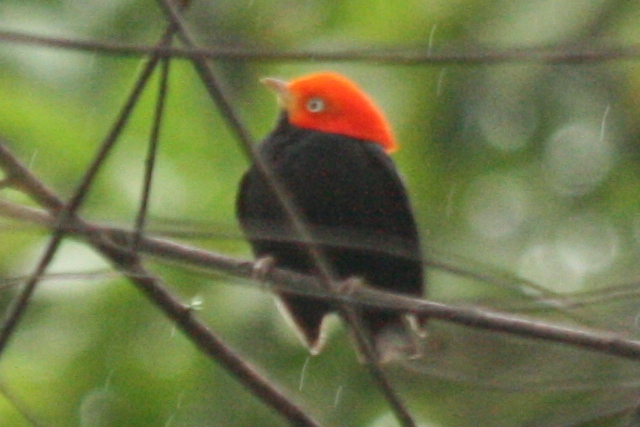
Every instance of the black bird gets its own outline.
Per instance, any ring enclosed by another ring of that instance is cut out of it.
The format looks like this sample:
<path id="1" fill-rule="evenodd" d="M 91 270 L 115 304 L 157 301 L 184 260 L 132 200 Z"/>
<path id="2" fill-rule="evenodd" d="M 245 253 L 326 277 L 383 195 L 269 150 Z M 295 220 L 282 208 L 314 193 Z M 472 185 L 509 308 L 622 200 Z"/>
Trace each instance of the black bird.
<path id="1" fill-rule="evenodd" d="M 325 72 L 308 75 L 288 82 L 264 78 L 263 83 L 275 90 L 283 108 L 275 129 L 259 144 L 258 153 L 286 189 L 326 260 L 335 278 L 344 279 L 355 277 L 376 288 L 421 297 L 424 291 L 423 264 L 418 232 L 404 184 L 388 154 L 396 149 L 394 137 L 384 117 L 372 101 L 351 81 L 336 73 Z M 242 179 L 237 200 L 237 216 L 256 257 L 271 257 L 276 266 L 308 274 L 317 273 L 317 268 L 293 229 L 279 201 L 253 164 Z M 297 296 L 283 293 L 279 296 L 313 354 L 322 347 L 321 328 L 324 317 L 334 309 L 330 303 L 308 296 Z M 362 320 L 372 336 L 379 354 L 384 353 L 388 336 L 406 348 L 410 331 L 405 316 L 377 309 L 361 311 Z"/>

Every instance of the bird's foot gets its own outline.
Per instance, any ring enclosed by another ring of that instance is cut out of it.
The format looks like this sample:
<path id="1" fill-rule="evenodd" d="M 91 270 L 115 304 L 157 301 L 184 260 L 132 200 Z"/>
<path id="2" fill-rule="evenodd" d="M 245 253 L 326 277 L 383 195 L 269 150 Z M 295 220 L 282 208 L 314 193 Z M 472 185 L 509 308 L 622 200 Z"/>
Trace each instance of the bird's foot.
<path id="1" fill-rule="evenodd" d="M 418 318 L 413 314 L 408 314 L 402 317 L 410 342 L 405 355 L 410 360 L 414 360 L 423 357 L 424 353 L 424 341 L 428 335 L 426 330 L 423 326 Z"/>
<path id="2" fill-rule="evenodd" d="M 416 331 L 408 329 L 406 325 L 402 326 L 390 326 L 382 330 L 376 338 L 375 345 L 376 350 L 379 356 L 379 361 L 384 364 L 397 361 L 408 360 L 414 360 L 422 358 L 424 355 L 423 341 Z"/>
<path id="3" fill-rule="evenodd" d="M 259 258 L 254 262 L 251 277 L 252 280 L 262 283 L 265 283 L 268 275 L 274 267 L 275 263 L 275 259 L 270 256 L 265 256 Z"/>

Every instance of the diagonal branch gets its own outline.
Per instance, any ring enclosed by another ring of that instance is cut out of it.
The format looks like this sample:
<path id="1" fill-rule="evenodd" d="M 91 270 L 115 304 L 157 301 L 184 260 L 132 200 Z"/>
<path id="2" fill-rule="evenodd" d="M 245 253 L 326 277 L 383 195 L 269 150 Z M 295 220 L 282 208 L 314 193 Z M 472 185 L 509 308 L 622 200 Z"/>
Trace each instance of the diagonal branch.
<path id="1" fill-rule="evenodd" d="M 557 342 L 628 359 L 640 360 L 640 342 L 624 338 L 613 333 L 575 327 L 559 326 L 485 308 L 453 306 L 394 294 L 365 287 L 354 289 L 351 294 L 338 296 L 328 293 L 321 287 L 317 278 L 285 270 L 275 268 L 266 273 L 265 278 L 275 289 L 303 295 L 309 295 L 372 307 L 419 314 L 476 328 L 485 329 L 519 335 L 528 338 Z M 155 238 L 142 237 L 139 246 L 140 251 L 160 259 L 177 262 L 249 279 L 254 277 L 254 263 Z M 52 210 L 63 203 L 53 192 L 29 171 L 0 141 L 0 166 L 8 176 L 20 177 L 20 187 L 37 200 L 47 200 Z M 124 247 L 134 238 L 132 232 L 88 222 L 76 218 L 67 222 L 65 231 L 73 236 L 90 240 L 94 234 L 104 233 L 113 241 Z M 0 215 L 52 229 L 56 227 L 56 217 L 47 212 L 14 204 L 0 199 Z"/>
<path id="2" fill-rule="evenodd" d="M 309 254 L 312 261 L 318 270 L 321 285 L 327 292 L 338 294 L 339 290 L 331 268 L 319 246 L 314 240 L 286 188 L 279 181 L 268 165 L 257 153 L 246 128 L 236 114 L 230 102 L 221 88 L 209 66 L 203 58 L 194 58 L 193 62 L 196 69 L 217 106 L 230 125 L 245 152 L 256 166 L 282 207 L 296 234 Z M 406 427 L 413 427 L 418 426 L 404 403 L 400 398 L 382 368 L 371 338 L 363 326 L 360 318 L 353 307 L 346 303 L 338 301 L 337 307 L 339 313 L 353 333 L 358 350 L 364 356 L 370 373 L 385 397 L 398 420 Z M 179 11 L 172 4 L 170 0 L 157 0 L 168 20 L 177 30 L 177 34 L 187 46 L 194 47 L 195 43 L 189 33 Z"/>
<path id="3" fill-rule="evenodd" d="M 152 58 L 147 63 L 112 128 L 100 147 L 96 156 L 87 170 L 83 178 L 68 203 L 63 203 L 58 206 L 59 212 L 59 222 L 63 223 L 74 216 L 84 200 L 93 181 L 101 165 L 102 165 L 125 125 L 139 97 L 159 58 Z M 40 279 L 53 258 L 62 240 L 64 233 L 61 228 L 55 228 L 45 251 L 29 279 L 20 292 L 12 301 L 3 321 L 0 331 L 0 356 L 1 356 L 14 330 L 27 307 L 31 297 L 35 290 Z M 170 34 L 169 30 L 161 40 L 162 45 Z M 43 201 L 47 203 L 53 203 L 49 200 Z"/>
<path id="4" fill-rule="evenodd" d="M 130 248 L 135 251 L 139 240 L 143 233 L 146 222 L 149 200 L 150 202 L 152 184 L 158 150 L 160 134 L 160 130 L 164 113 L 168 89 L 168 83 L 170 64 L 170 58 L 163 58 L 161 62 L 161 74 L 152 128 L 149 138 L 149 142 L 145 166 L 145 172 L 143 182 L 143 186 L 139 208 L 135 224 L 136 234 Z M 171 39 L 168 39 L 167 44 L 171 44 Z"/>
<path id="5" fill-rule="evenodd" d="M 33 175 L 0 141 L 0 166 L 9 177 L 20 177 L 20 188 L 36 200 L 45 200 L 54 213 L 49 213 L 31 208 L 27 208 L 0 200 L 3 213 L 18 219 L 33 221 L 47 226 L 55 232 L 81 235 L 122 273 L 127 277 L 186 334 L 201 351 L 217 361 L 222 365 L 255 395 L 276 410 L 294 425 L 314 427 L 320 425 L 290 400 L 267 379 L 257 372 L 255 368 L 247 363 L 202 322 L 197 319 L 190 308 L 186 306 L 164 286 L 160 279 L 153 276 L 143 267 L 137 255 L 127 249 L 137 236 L 136 232 L 119 233 L 109 229 L 85 222 L 77 217 L 72 217 L 61 223 L 55 215 L 56 208 L 63 205 L 63 201 L 50 189 Z M 113 239 L 121 233 L 125 238 Z"/>
<path id="6" fill-rule="evenodd" d="M 274 290 L 343 302 L 364 307 L 400 312 L 409 312 L 475 328 L 502 332 L 527 338 L 554 342 L 627 359 L 640 361 L 640 341 L 627 338 L 615 333 L 589 328 L 558 325 L 483 307 L 456 306 L 400 295 L 363 286 L 350 290 L 349 294 L 336 295 L 323 289 L 318 278 L 283 269 L 273 268 L 265 274 L 264 279 Z M 139 251 L 164 261 L 176 262 L 241 278 L 254 279 L 255 263 L 156 238 L 141 237 Z M 92 235 L 103 233 L 120 245 L 125 246 L 134 236 L 133 232 L 75 219 L 66 230 L 70 235 L 90 241 Z M 43 211 L 10 203 L 0 199 L 0 216 L 28 222 L 48 228 L 55 227 L 55 218 Z"/>
<path id="7" fill-rule="evenodd" d="M 185 305 L 164 286 L 161 280 L 148 272 L 141 263 L 139 257 L 121 246 L 109 241 L 106 236 L 98 233 L 93 235 L 90 241 L 95 248 L 113 263 L 115 267 L 131 280 L 142 293 L 148 298 L 170 319 L 180 328 L 201 351 L 222 365 L 242 384 L 265 403 L 276 410 L 294 426 L 318 427 L 321 425 L 308 415 L 267 379 L 259 373 L 237 353 L 228 346 L 204 323 L 197 319 L 190 307 Z"/>

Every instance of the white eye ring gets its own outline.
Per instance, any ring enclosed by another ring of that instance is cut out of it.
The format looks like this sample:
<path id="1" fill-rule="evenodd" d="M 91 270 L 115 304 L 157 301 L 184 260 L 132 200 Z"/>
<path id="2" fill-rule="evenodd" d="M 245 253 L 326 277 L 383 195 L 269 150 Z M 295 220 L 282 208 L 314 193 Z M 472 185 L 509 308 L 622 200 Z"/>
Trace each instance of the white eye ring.
<path id="1" fill-rule="evenodd" d="M 323 99 L 316 97 L 312 98 L 310 98 L 306 103 L 306 107 L 309 112 L 313 113 L 317 113 L 322 112 L 325 108 L 325 103 Z"/>

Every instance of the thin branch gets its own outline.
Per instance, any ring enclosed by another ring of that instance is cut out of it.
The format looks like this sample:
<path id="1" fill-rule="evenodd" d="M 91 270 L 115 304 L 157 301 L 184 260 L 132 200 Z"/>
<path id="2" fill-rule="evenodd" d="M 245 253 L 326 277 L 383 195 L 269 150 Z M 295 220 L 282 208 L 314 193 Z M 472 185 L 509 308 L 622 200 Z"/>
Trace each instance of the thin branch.
<path id="1" fill-rule="evenodd" d="M 553 324 L 488 308 L 461 306 L 430 301 L 396 294 L 369 287 L 359 287 L 346 294 L 336 295 L 325 290 L 317 277 L 306 275 L 275 267 L 263 276 L 274 290 L 332 300 L 364 307 L 415 314 L 480 329 L 503 332 L 527 338 L 555 342 L 619 357 L 640 361 L 640 341 L 626 338 L 615 333 L 588 328 Z M 144 236 L 140 242 L 139 251 L 161 260 L 178 262 L 209 270 L 247 279 L 254 278 L 255 263 L 160 239 Z M 124 245 L 134 237 L 132 232 L 118 228 L 106 227 L 90 222 L 83 222 L 68 225 L 67 232 L 81 238 L 88 238 L 96 233 L 105 233 L 116 243 Z M 54 218 L 46 212 L 0 200 L 0 215 L 31 222 L 44 227 L 54 227 Z"/>
<path id="2" fill-rule="evenodd" d="M 169 293 L 159 280 L 148 274 L 133 253 L 114 244 L 108 236 L 98 233 L 96 228 L 87 229 L 75 214 L 99 168 L 126 122 L 146 82 L 150 76 L 159 58 L 153 58 L 148 61 L 125 106 L 86 174 L 74 196 L 67 206 L 49 189 L 34 176 L 0 143 L 0 164 L 8 176 L 16 176 L 26 193 L 38 200 L 44 201 L 43 205 L 56 210 L 66 209 L 67 213 L 59 218 L 50 217 L 50 223 L 53 227 L 54 237 L 47 251 L 34 274 L 30 277 L 20 295 L 14 309 L 9 312 L 4 328 L 5 343 L 9 337 L 52 256 L 62 236 L 69 231 L 68 223 L 78 224 L 86 234 L 89 242 L 104 255 L 133 282 L 184 331 L 199 348 L 222 364 L 244 385 L 258 397 L 288 419 L 293 425 L 308 426 L 320 426 L 317 422 L 311 418 L 264 378 L 209 330 L 204 323 L 199 322 L 192 314 L 190 310 Z M 167 42 L 172 32 L 171 25 L 159 43 Z M 135 237 L 130 235 L 124 247 L 128 247 Z"/>
<path id="3" fill-rule="evenodd" d="M 492 275 L 475 271 L 452 265 L 450 261 L 446 263 L 435 261 L 433 257 L 428 257 L 427 265 L 432 268 L 436 268 L 449 273 L 464 277 L 468 277 L 478 281 L 510 286 L 517 282 L 519 286 L 539 292 L 545 298 L 537 302 L 542 302 L 547 307 L 559 307 L 570 308 L 588 304 L 596 300 L 601 301 L 605 298 L 611 300 L 627 298 L 639 293 L 636 284 L 630 284 L 628 289 L 621 289 L 614 294 L 609 293 L 605 296 L 598 292 L 580 294 L 580 299 L 573 298 L 569 300 L 566 296 L 556 294 L 529 281 L 514 277 L 506 276 L 502 273 Z M 24 187 L 28 187 L 28 193 L 37 199 L 47 201 L 47 206 L 56 210 L 58 201 L 52 191 L 31 175 L 5 146 L 0 139 L 0 165 L 8 175 L 13 175 L 20 178 L 17 182 Z M 226 259 L 219 265 L 211 258 L 204 257 L 200 265 L 196 258 L 188 258 L 195 253 L 190 253 L 186 258 L 179 261 L 225 271 L 225 266 L 232 258 Z M 33 218 L 27 209 L 17 214 L 17 219 L 38 223 L 44 226 L 51 227 L 46 222 L 42 222 L 42 218 Z M 348 235 L 346 240 L 340 241 L 340 245 L 345 245 L 354 240 L 361 240 L 361 235 L 357 239 Z M 512 306 L 511 309 L 521 311 L 529 308 L 521 306 Z M 167 254 L 157 253 L 158 256 L 179 256 L 179 254 L 171 253 Z M 184 234 L 178 233 L 178 237 L 191 237 L 188 233 Z M 147 252 L 154 253 L 155 248 L 147 248 Z M 11 217 L 11 210 L 4 215 Z M 275 238 L 278 236 L 269 235 L 264 237 Z M 490 267 L 483 265 L 484 270 Z M 406 254 L 395 254 L 404 256 Z M 228 272 L 233 274 L 233 270 Z"/>
<path id="4" fill-rule="evenodd" d="M 319 423 L 312 418 L 296 405 L 267 379 L 233 350 L 202 322 L 195 317 L 191 308 L 185 305 L 165 287 L 160 279 L 150 274 L 141 264 L 138 256 L 119 246 L 102 239 L 92 238 L 91 243 L 117 267 L 124 274 L 170 319 L 182 330 L 201 351 L 224 366 L 235 378 L 256 396 L 287 419 L 292 425 L 306 427 L 320 427 Z"/>
<path id="5" fill-rule="evenodd" d="M 367 288 L 362 288 L 354 291 L 345 301 L 356 304 L 364 304 L 368 306 L 415 313 L 478 328 L 502 331 L 526 337 L 558 342 L 621 357 L 640 360 L 640 342 L 623 338 L 615 334 L 598 331 L 558 326 L 482 308 L 458 307 L 390 294 Z M 199 267 L 222 272 L 239 277 L 251 278 L 253 273 L 253 263 L 162 240 L 145 237 L 141 242 L 139 249 L 143 252 L 162 259 L 186 263 Z M 0 143 L 0 164 L 8 175 L 22 176 L 21 181 L 30 194 L 38 199 L 49 200 L 51 206 L 57 206 L 60 202 L 50 190 L 36 178 Z M 329 295 L 319 287 L 316 278 L 274 268 L 265 278 L 277 289 L 293 293 L 307 294 L 330 299 L 339 297 Z M 45 212 L 0 200 L 0 214 L 18 220 L 31 222 L 49 228 L 55 227 L 55 218 Z M 132 238 L 131 233 L 125 230 L 108 228 L 110 234 L 113 239 L 124 245 Z M 99 225 L 85 222 L 81 228 L 89 233 L 107 229 Z M 67 233 L 80 234 L 77 228 L 67 228 Z"/>
<path id="6" fill-rule="evenodd" d="M 34 176 L 14 155 L 7 147 L 6 142 L 0 139 L 0 167 L 6 175 L 11 187 L 23 191 L 33 199 L 40 205 L 50 211 L 56 212 L 63 208 L 64 204 L 55 194 L 55 193 Z"/>
<path id="7" fill-rule="evenodd" d="M 405 313 L 414 313 L 418 315 L 464 325 L 475 328 L 508 333 L 528 338 L 556 342 L 629 359 L 640 360 L 640 341 L 629 339 L 614 333 L 591 329 L 557 325 L 482 307 L 459 306 L 425 300 L 418 298 L 405 296 L 365 286 L 359 287 L 346 294 L 337 295 L 324 289 L 319 278 L 283 269 L 275 268 L 264 276 L 265 281 L 272 285 L 273 290 L 302 295 L 307 295 L 366 308 L 374 308 Z M 145 237 L 141 242 L 140 251 L 162 259 L 178 261 L 248 279 L 253 279 L 256 266 L 253 261 L 246 261 L 159 239 Z M 118 230 L 111 229 L 113 237 L 118 239 L 125 238 L 129 233 Z"/>
<path id="8" fill-rule="evenodd" d="M 299 408 L 213 334 L 207 327 L 192 316 L 191 311 L 170 294 L 158 280 L 150 276 L 132 253 L 104 239 L 103 235 L 92 235 L 89 240 L 93 245 L 137 285 L 169 318 L 173 319 L 206 354 L 214 357 L 233 374 L 244 385 L 258 397 L 288 419 L 293 425 L 306 426 L 319 426 L 319 424 Z M 0 352 L 6 343 L 28 303 L 29 299 L 57 248 L 65 232 L 67 221 L 74 221 L 76 212 L 88 191 L 92 181 L 125 124 L 143 88 L 158 60 L 157 56 L 149 60 L 125 106 L 84 177 L 76 192 L 68 204 L 63 206 L 62 216 L 57 221 L 52 239 L 43 258 L 10 309 L 5 321 L 0 339 Z M 171 24 L 160 43 L 166 43 L 174 29 Z M 13 166 L 7 169 L 27 170 L 23 167 Z M 31 177 L 31 183 L 37 182 L 36 177 Z M 50 192 L 40 191 L 35 194 Z M 55 205 L 62 205 L 61 201 Z"/>
<path id="9" fill-rule="evenodd" d="M 178 325 L 198 348 L 221 364 L 255 395 L 286 418 L 294 425 L 316 427 L 320 425 L 262 376 L 193 315 L 190 309 L 169 292 L 159 279 L 152 276 L 141 264 L 137 255 L 127 249 L 137 233 L 125 232 L 126 237 L 117 242 L 112 238 L 118 234 L 106 228 L 87 223 L 75 216 L 61 223 L 54 214 L 0 200 L 0 209 L 5 216 L 17 219 L 28 220 L 46 226 L 55 232 L 81 235 L 127 277 L 172 320 Z M 48 200 L 51 206 L 62 206 L 63 202 L 46 186 L 33 175 L 0 143 L 0 163 L 7 174 L 21 176 L 25 192 L 35 198 Z M 34 280 L 32 275 L 28 280 Z"/>
<path id="10" fill-rule="evenodd" d="M 330 266 L 319 247 L 312 237 L 291 197 L 267 164 L 255 150 L 253 142 L 241 120 L 235 113 L 231 103 L 223 92 L 212 71 L 206 62 L 202 57 L 193 58 L 193 64 L 208 90 L 213 100 L 231 127 L 242 147 L 257 167 L 283 208 L 288 219 L 293 227 L 294 231 L 300 238 L 318 271 L 322 286 L 329 292 L 339 292 Z M 359 352 L 364 356 L 370 373 L 385 397 L 398 420 L 404 427 L 416 427 L 417 425 L 411 414 L 392 386 L 381 366 L 371 338 L 363 325 L 359 316 L 349 304 L 339 302 L 337 305 L 338 311 L 353 333 Z M 189 47 L 194 47 L 195 43 L 189 33 L 178 9 L 174 7 L 170 0 L 157 0 L 159 4 L 165 13 L 169 22 L 176 28 L 178 37 Z"/>
<path id="11" fill-rule="evenodd" d="M 361 62 L 392 65 L 486 65 L 490 64 L 539 62 L 564 64 L 598 62 L 640 58 L 640 45 L 616 46 L 601 44 L 593 45 L 549 46 L 500 49 L 477 46 L 458 46 L 413 48 L 373 49 L 364 47 L 327 51 L 300 50 L 296 51 L 279 51 L 228 47 L 224 46 L 207 48 L 155 46 L 91 40 L 82 40 L 36 35 L 10 31 L 0 31 L 0 42 L 41 46 L 53 48 L 126 56 L 148 56 L 181 58 L 193 60 L 197 58 L 219 60 L 274 62 L 307 62 L 311 60 L 318 62 Z"/>
<path id="12" fill-rule="evenodd" d="M 139 240 L 144 230 L 150 197 L 153 176 L 158 150 L 160 130 L 165 107 L 166 100 L 168 89 L 168 82 L 170 63 L 170 58 L 163 58 L 161 62 L 161 74 L 152 129 L 149 138 L 149 143 L 145 167 L 145 171 L 142 194 L 135 227 L 136 233 L 130 249 L 135 252 Z M 171 43 L 171 36 L 166 41 L 167 45 Z"/>
<path id="13" fill-rule="evenodd" d="M 153 58 L 148 60 L 112 128 L 98 150 L 97 154 L 85 173 L 80 183 L 68 203 L 65 203 L 59 211 L 59 222 L 64 223 L 75 215 L 84 200 L 95 177 L 129 118 L 138 99 L 159 58 Z M 45 251 L 29 279 L 16 297 L 12 300 L 3 320 L 0 330 L 0 356 L 2 355 L 14 330 L 27 307 L 40 279 L 56 253 L 62 240 L 64 233 L 61 228 L 56 228 L 53 232 Z M 161 43 L 171 34 L 169 30 L 163 37 Z M 44 200 L 47 204 L 53 202 Z"/>

